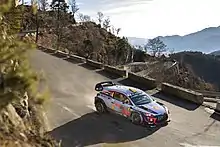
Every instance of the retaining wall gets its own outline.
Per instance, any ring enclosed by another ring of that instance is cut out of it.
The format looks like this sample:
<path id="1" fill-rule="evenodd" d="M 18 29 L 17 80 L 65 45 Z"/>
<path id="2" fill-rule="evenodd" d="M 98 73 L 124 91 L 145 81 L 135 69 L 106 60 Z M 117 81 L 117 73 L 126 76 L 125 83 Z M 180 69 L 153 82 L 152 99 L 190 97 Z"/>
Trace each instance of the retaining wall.
<path id="1" fill-rule="evenodd" d="M 54 54 L 57 54 L 55 55 L 61 58 L 64 58 L 68 56 L 68 54 L 64 52 L 60 51 L 58 51 Z"/>
<path id="2" fill-rule="evenodd" d="M 147 77 L 144 77 L 131 72 L 129 72 L 128 75 L 128 79 L 130 79 L 135 82 L 140 83 L 147 86 L 148 88 L 152 89 L 157 87 L 157 84 L 155 79 Z"/>
<path id="3" fill-rule="evenodd" d="M 155 79 L 147 77 L 144 77 L 128 71 L 124 69 L 119 69 L 115 67 L 107 65 L 102 65 L 104 64 L 94 61 L 90 60 L 86 60 L 85 58 L 75 55 L 69 55 L 66 53 L 59 51 L 55 53 L 62 57 L 68 57 L 68 60 L 74 60 L 72 61 L 82 62 L 94 67 L 102 69 L 103 67 L 104 71 L 123 77 L 129 77 L 127 78 L 133 81 L 147 86 L 148 88 L 152 89 L 157 87 L 157 82 Z M 177 86 L 172 85 L 168 83 L 162 83 L 161 90 L 163 93 L 175 96 L 198 104 L 202 104 L 204 101 L 203 93 L 202 95 L 201 93 L 194 91 L 190 90 Z M 49 50 L 49 52 L 53 52 L 54 54 L 55 50 L 53 49 L 47 49 L 43 47 L 40 46 L 39 50 L 40 49 L 46 51 L 44 50 Z M 220 104 L 218 104 L 216 110 L 217 108 L 220 112 Z"/>
<path id="4" fill-rule="evenodd" d="M 122 77 L 127 77 L 127 70 L 119 69 L 118 68 L 107 65 L 104 65 L 104 71 L 109 72 Z"/>
<path id="5" fill-rule="evenodd" d="M 161 90 L 163 93 L 175 96 L 179 98 L 181 98 L 195 103 L 200 105 L 204 102 L 204 98 L 202 94 L 194 91 L 190 90 L 177 86 L 172 85 L 168 83 L 162 83 Z"/>
<path id="6" fill-rule="evenodd" d="M 75 62 L 86 63 L 86 59 L 83 57 L 82 57 L 75 55 L 69 55 L 68 58 L 68 60 L 71 60 Z"/>
<path id="7" fill-rule="evenodd" d="M 102 69 L 104 66 L 102 63 L 95 61 L 87 59 L 86 61 L 86 65 L 87 63 L 88 65 L 93 67 Z"/>

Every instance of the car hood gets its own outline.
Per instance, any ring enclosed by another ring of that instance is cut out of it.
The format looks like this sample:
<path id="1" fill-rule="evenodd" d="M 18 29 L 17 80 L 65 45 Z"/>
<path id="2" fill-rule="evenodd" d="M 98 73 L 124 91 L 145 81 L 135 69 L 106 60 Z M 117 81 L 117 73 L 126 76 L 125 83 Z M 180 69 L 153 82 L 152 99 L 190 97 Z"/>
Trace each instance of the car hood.
<path id="1" fill-rule="evenodd" d="M 153 102 L 146 104 L 143 105 L 139 105 L 139 109 L 140 108 L 151 113 L 156 114 L 158 115 L 163 114 L 166 112 L 165 108 L 161 105 L 154 101 Z"/>

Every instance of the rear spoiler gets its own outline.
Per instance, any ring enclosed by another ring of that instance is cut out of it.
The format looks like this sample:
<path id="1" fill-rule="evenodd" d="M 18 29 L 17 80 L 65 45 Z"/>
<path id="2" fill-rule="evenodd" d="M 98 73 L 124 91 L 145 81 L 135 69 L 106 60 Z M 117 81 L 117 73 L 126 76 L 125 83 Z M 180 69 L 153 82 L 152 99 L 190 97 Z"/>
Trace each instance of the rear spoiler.
<path id="1" fill-rule="evenodd" d="M 112 86 L 117 85 L 111 81 L 104 81 L 106 82 L 101 82 L 96 84 L 95 86 L 95 90 L 98 91 L 102 91 L 104 87 Z"/>

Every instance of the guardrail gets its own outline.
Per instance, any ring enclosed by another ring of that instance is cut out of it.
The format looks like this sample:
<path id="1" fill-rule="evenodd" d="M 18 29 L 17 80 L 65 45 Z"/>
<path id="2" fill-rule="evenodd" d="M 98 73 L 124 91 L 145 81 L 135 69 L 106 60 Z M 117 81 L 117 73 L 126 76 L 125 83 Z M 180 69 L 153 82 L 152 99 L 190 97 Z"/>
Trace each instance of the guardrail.
<path id="1" fill-rule="evenodd" d="M 68 56 L 68 54 L 64 52 L 60 51 L 56 51 L 56 55 L 62 58 L 64 58 Z"/>
<path id="2" fill-rule="evenodd" d="M 135 82 L 140 83 L 145 85 L 149 88 L 152 89 L 157 87 L 157 84 L 155 79 L 147 77 L 144 77 L 131 72 L 128 72 L 128 78 Z"/>
<path id="3" fill-rule="evenodd" d="M 83 57 L 82 57 L 75 55 L 71 54 L 73 55 L 68 55 L 68 60 L 76 61 L 77 62 L 86 63 L 86 59 Z"/>
<path id="4" fill-rule="evenodd" d="M 104 67 L 103 63 L 98 62 L 91 60 L 87 59 L 86 61 L 86 65 L 87 63 L 88 65 L 93 67 L 102 69 Z"/>
<path id="5" fill-rule="evenodd" d="M 220 99 L 220 92 L 209 91 L 195 90 L 194 91 L 201 93 L 206 97 L 216 97 Z"/>
<path id="6" fill-rule="evenodd" d="M 161 89 L 163 93 L 171 95 L 187 100 L 195 103 L 200 105 L 204 102 L 204 98 L 202 94 L 191 90 L 187 89 L 177 86 L 172 85 L 168 83 L 162 83 Z"/>
<path id="7" fill-rule="evenodd" d="M 46 52 L 49 52 L 57 54 L 62 57 L 67 57 L 69 61 L 70 60 L 73 60 L 78 62 L 82 62 L 94 67 L 102 69 L 107 72 L 118 75 L 118 76 L 125 77 L 133 81 L 147 86 L 147 87 L 152 89 L 157 87 L 157 83 L 156 79 L 141 76 L 134 73 L 129 72 L 125 69 L 119 69 L 115 67 L 107 65 L 105 65 L 102 63 L 95 61 L 86 59 L 82 57 L 75 55 L 69 55 L 66 53 L 61 51 L 57 51 L 53 49 L 47 48 L 45 48 L 41 46 L 38 48 Z M 195 91 L 187 89 L 177 86 L 167 83 L 162 83 L 161 90 L 163 93 L 172 95 L 176 97 L 190 101 L 198 104 L 202 104 L 204 101 L 204 96 L 211 95 L 215 96 L 219 96 L 220 94 L 220 92 L 216 92 L 202 91 L 197 90 Z M 216 109 L 220 110 L 220 105 L 218 102 L 218 106 Z"/>
<path id="8" fill-rule="evenodd" d="M 127 77 L 128 75 L 128 74 L 127 70 L 121 69 L 119 69 L 115 67 L 107 65 L 104 65 L 104 71 L 106 71 L 114 74 L 122 77 Z"/>

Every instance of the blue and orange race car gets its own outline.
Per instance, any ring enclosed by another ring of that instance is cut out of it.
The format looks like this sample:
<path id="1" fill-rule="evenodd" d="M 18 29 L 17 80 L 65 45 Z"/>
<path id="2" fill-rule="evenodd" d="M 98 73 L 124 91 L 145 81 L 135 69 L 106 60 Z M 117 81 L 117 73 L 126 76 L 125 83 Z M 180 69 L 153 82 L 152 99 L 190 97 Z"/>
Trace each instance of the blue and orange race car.
<path id="1" fill-rule="evenodd" d="M 99 92 L 96 96 L 94 101 L 97 112 L 100 113 L 113 112 L 124 116 L 125 117 L 129 118 L 134 124 L 138 124 L 152 126 L 157 126 L 162 124 L 166 124 L 170 121 L 169 116 L 169 111 L 167 107 L 163 104 L 155 100 L 149 95 L 145 92 L 137 88 L 133 87 L 120 85 L 116 84 L 111 81 L 107 81 L 105 82 L 101 82 L 97 84 L 96 83 L 95 90 Z"/>

